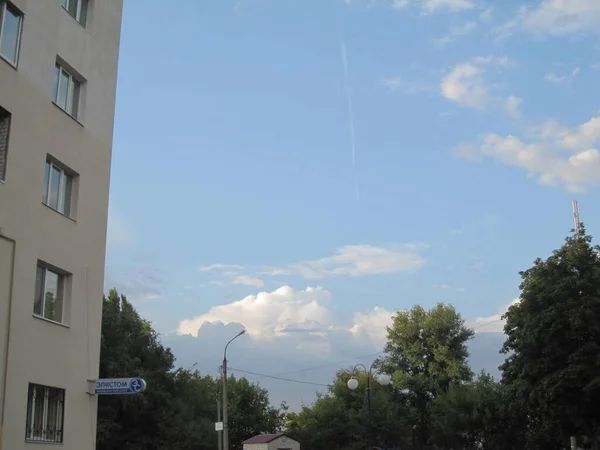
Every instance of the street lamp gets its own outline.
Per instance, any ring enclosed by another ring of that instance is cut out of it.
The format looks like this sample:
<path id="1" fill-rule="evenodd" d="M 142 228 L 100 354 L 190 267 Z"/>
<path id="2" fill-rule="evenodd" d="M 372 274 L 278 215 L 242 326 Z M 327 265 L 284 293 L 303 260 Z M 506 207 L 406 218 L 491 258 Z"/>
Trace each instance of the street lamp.
<path id="1" fill-rule="evenodd" d="M 359 383 L 355 376 L 358 368 L 363 368 L 367 376 L 367 392 L 368 410 L 369 424 L 371 424 L 371 379 L 374 377 L 372 372 L 375 361 L 368 369 L 362 364 L 357 364 L 353 369 L 351 377 L 347 383 L 348 388 L 353 391 L 357 389 L 359 385 Z M 378 383 L 383 386 L 388 386 L 391 382 L 391 376 L 387 374 L 383 373 L 379 373 L 375 378 Z"/>
<path id="2" fill-rule="evenodd" d="M 242 329 L 237 335 L 228 341 L 224 349 L 223 368 L 223 377 L 222 382 L 223 380 L 223 450 L 229 450 L 229 437 L 228 433 L 229 429 L 228 424 L 228 408 L 227 385 L 227 349 L 229 345 L 236 339 L 242 335 L 247 331 Z"/>

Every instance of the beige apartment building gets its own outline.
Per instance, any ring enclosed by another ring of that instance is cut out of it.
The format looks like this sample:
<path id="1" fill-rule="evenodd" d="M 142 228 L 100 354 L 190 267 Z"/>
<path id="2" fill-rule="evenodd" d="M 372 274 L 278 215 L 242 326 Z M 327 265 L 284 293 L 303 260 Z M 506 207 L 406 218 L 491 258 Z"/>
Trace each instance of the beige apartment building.
<path id="1" fill-rule="evenodd" d="M 95 448 L 97 397 L 89 392 L 89 380 L 97 379 L 98 374 L 108 201 L 118 58 L 123 0 L 0 0 L 0 427 L 0 450 L 47 449 L 90 450 Z"/>

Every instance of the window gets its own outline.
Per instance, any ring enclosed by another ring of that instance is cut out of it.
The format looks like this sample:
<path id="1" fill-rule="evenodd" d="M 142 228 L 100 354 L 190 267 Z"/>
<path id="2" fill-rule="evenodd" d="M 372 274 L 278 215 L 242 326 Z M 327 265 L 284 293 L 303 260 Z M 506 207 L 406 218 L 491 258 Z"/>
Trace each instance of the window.
<path id="1" fill-rule="evenodd" d="M 78 112 L 81 83 L 59 64 L 57 63 L 55 67 L 55 71 L 53 89 L 53 102 L 74 118 L 77 118 Z"/>
<path id="2" fill-rule="evenodd" d="M 12 65 L 16 67 L 18 58 L 22 21 L 22 15 L 18 10 L 8 3 L 6 1 L 0 0 L 0 56 Z"/>
<path id="3" fill-rule="evenodd" d="M 44 192 L 42 200 L 44 204 L 66 216 L 71 217 L 72 213 L 73 181 L 73 175 L 68 172 L 51 160 L 47 160 L 45 167 Z"/>
<path id="4" fill-rule="evenodd" d="M 35 315 L 55 322 L 62 323 L 63 319 L 63 312 L 65 284 L 65 275 L 49 268 L 43 264 L 38 262 L 36 277 L 35 295 L 33 312 Z"/>
<path id="5" fill-rule="evenodd" d="M 29 383 L 27 409 L 26 432 L 25 438 L 29 441 L 33 441 L 55 443 L 63 443 L 63 427 L 65 390 L 57 388 L 43 386 Z"/>
<path id="6" fill-rule="evenodd" d="M 9 136 L 10 128 L 11 114 L 7 111 L 0 107 L 0 182 L 5 180 L 8 152 Z"/>
<path id="7" fill-rule="evenodd" d="M 83 26 L 85 26 L 87 17 L 88 4 L 89 0 L 62 0 L 62 7 L 74 18 Z"/>

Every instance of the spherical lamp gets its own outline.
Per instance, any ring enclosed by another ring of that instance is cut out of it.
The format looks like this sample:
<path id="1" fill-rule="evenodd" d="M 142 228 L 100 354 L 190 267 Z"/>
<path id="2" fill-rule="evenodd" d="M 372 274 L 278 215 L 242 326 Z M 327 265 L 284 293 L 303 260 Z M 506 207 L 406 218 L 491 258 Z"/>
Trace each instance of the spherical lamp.
<path id="1" fill-rule="evenodd" d="M 382 373 L 378 376 L 377 380 L 380 385 L 385 386 L 389 385 L 391 382 L 391 376 L 387 374 L 383 373 Z"/>
<path id="2" fill-rule="evenodd" d="M 357 389 L 359 385 L 359 384 L 358 380 L 353 377 L 349 379 L 347 383 L 348 388 L 353 391 Z"/>

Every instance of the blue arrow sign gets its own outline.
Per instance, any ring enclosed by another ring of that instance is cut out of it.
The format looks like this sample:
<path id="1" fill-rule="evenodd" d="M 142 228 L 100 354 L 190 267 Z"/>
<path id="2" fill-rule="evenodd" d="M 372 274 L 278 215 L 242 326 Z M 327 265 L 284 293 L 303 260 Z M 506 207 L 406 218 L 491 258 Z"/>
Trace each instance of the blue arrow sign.
<path id="1" fill-rule="evenodd" d="M 98 395 L 115 395 L 134 394 L 143 392 L 146 388 L 146 381 L 140 378 L 117 378 L 113 379 L 100 379 L 96 381 L 96 386 L 95 393 Z"/>

